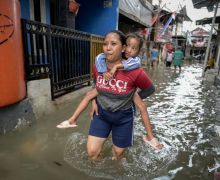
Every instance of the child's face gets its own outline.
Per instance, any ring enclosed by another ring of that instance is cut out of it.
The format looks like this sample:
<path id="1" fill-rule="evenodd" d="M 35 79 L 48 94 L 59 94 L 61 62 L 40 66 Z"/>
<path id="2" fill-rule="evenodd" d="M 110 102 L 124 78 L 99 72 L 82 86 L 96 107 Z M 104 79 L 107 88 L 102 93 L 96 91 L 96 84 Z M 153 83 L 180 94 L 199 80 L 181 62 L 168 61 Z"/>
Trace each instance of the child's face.
<path id="1" fill-rule="evenodd" d="M 126 58 L 138 56 L 139 52 L 139 46 L 140 42 L 135 38 L 128 38 L 126 41 L 125 56 Z"/>

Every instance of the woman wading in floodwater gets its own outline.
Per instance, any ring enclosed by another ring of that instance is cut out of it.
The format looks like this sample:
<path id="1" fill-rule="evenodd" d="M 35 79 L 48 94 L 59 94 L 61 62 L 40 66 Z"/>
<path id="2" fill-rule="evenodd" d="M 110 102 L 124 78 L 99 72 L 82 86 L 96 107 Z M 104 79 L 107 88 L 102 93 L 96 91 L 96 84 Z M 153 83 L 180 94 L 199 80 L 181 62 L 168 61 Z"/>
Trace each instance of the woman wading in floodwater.
<path id="1" fill-rule="evenodd" d="M 96 160 L 100 159 L 100 154 L 103 146 L 110 133 L 112 132 L 112 143 L 113 141 L 112 151 L 114 159 L 121 159 L 126 148 L 133 144 L 133 130 L 134 112 L 133 97 L 138 87 L 142 90 L 138 94 L 142 99 L 147 97 L 154 92 L 155 89 L 150 79 L 147 75 L 142 68 L 140 68 L 128 71 L 118 70 L 112 79 L 108 81 L 104 79 L 102 74 L 99 74 L 95 66 L 94 66 L 93 70 L 93 74 L 94 80 L 98 94 L 96 102 L 98 107 L 98 115 L 94 114 L 93 118 L 91 122 L 89 132 L 87 144 L 87 150 L 89 159 Z M 122 59 L 122 54 L 125 48 L 126 41 L 125 36 L 122 32 L 118 31 L 110 31 L 105 37 L 103 48 L 104 53 L 106 57 L 106 62 L 108 70 L 111 70 L 117 64 L 121 63 Z"/>

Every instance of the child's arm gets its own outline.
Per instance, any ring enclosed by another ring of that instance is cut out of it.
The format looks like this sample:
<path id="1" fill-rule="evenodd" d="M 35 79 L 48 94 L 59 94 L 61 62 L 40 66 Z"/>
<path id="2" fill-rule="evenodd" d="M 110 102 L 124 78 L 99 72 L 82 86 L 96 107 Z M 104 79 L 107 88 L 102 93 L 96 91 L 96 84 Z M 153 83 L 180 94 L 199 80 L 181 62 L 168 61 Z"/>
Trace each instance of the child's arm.
<path id="1" fill-rule="evenodd" d="M 98 94 L 97 90 L 95 88 L 93 89 L 86 93 L 86 94 L 83 99 L 78 106 L 72 116 L 68 119 L 70 125 L 71 124 L 76 124 L 77 119 L 81 113 L 85 110 L 91 100 L 97 96 Z"/>
<path id="2" fill-rule="evenodd" d="M 102 54 L 97 55 L 95 60 L 95 64 L 98 72 L 101 73 L 107 72 L 107 68 L 105 60 L 105 57 L 104 53 L 100 53 Z"/>
<path id="3" fill-rule="evenodd" d="M 112 68 L 110 72 L 111 76 L 112 77 L 118 69 L 131 70 L 141 67 L 141 65 L 140 58 L 138 57 L 131 57 L 126 60 L 123 60 L 122 63 L 120 63 L 116 65 Z"/>
<path id="4" fill-rule="evenodd" d="M 133 98 L 135 105 L 137 106 L 140 111 L 142 118 L 143 123 L 146 131 L 147 131 L 147 136 L 146 136 L 148 140 L 150 140 L 154 138 L 153 131 L 152 133 L 152 128 L 150 122 L 149 115 L 147 111 L 147 108 L 145 104 L 137 93 L 136 93 Z"/>
<path id="5" fill-rule="evenodd" d="M 97 55 L 95 61 L 96 66 L 98 73 L 102 73 L 105 80 L 109 80 L 111 79 L 113 75 L 109 72 L 107 72 L 107 67 L 105 59 L 105 57 L 104 53 L 100 53 L 102 54 Z"/>
<path id="6" fill-rule="evenodd" d="M 126 60 L 123 60 L 122 63 L 124 70 L 131 70 L 136 69 L 140 67 L 141 67 L 141 61 L 139 57 L 131 57 Z"/>

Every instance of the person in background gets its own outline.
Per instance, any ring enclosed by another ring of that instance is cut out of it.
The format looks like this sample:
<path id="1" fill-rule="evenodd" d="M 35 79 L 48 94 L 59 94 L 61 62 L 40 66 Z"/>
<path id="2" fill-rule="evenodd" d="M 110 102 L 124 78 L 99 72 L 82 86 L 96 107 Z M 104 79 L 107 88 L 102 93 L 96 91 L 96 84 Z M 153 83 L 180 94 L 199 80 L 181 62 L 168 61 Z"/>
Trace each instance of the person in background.
<path id="1" fill-rule="evenodd" d="M 215 62 L 214 56 L 212 56 L 209 60 L 206 67 L 205 68 L 204 72 L 205 72 L 209 69 L 214 68 Z"/>
<path id="2" fill-rule="evenodd" d="M 166 67 L 171 67 L 171 66 L 173 59 L 173 52 L 170 50 L 168 50 L 167 53 L 166 63 Z"/>
<path id="3" fill-rule="evenodd" d="M 165 44 L 164 43 L 162 50 L 162 55 L 161 53 L 162 61 L 165 65 L 166 64 L 167 54 L 168 49 L 167 49 Z"/>
<path id="4" fill-rule="evenodd" d="M 181 67 L 183 63 L 184 56 L 183 53 L 179 47 L 175 50 L 174 54 L 174 58 L 173 62 L 175 70 L 176 70 L 177 65 L 179 68 L 179 72 L 181 72 Z"/>
<path id="5" fill-rule="evenodd" d="M 151 62 L 151 66 L 154 67 L 157 63 L 159 59 L 158 60 L 159 54 L 159 52 L 156 46 L 155 44 L 150 52 Z"/>

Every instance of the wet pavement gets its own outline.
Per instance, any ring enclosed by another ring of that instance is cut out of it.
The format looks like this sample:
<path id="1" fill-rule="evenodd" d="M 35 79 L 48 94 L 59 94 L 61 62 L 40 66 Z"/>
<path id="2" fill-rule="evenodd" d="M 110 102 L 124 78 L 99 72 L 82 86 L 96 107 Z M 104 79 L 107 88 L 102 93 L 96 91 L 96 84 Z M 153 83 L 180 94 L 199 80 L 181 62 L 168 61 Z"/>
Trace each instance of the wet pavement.
<path id="1" fill-rule="evenodd" d="M 164 148 L 160 151 L 155 151 L 141 140 L 144 132 L 139 113 L 137 113 L 135 122 L 134 145 L 126 151 L 125 158 L 121 161 L 115 161 L 111 160 L 111 140 L 109 139 L 104 146 L 103 155 L 103 160 L 95 163 L 87 160 L 86 151 L 86 140 L 89 123 L 88 113 L 89 108 L 85 111 L 79 119 L 77 128 L 62 130 L 55 128 L 57 124 L 70 116 L 73 110 L 79 102 L 82 97 L 80 97 L 71 104 L 67 104 L 54 114 L 45 117 L 39 120 L 34 124 L 24 130 L 10 133 L 0 137 L 0 179 L 8 180 L 15 179 L 29 180 L 50 179 L 75 179 L 79 180 L 108 179 L 143 179 L 166 180 L 174 179 L 177 180 L 196 180 L 200 179 L 205 180 L 213 180 L 215 171 L 220 171 L 220 138 L 215 129 L 220 122 L 220 91 L 214 86 L 212 80 L 205 81 L 201 78 L 202 68 L 202 64 L 195 63 L 186 63 L 180 73 L 172 68 L 166 68 L 161 64 L 153 69 L 145 68 L 156 85 L 157 90 L 154 95 L 145 100 L 146 102 L 153 127 L 154 133 L 163 144 Z"/>

